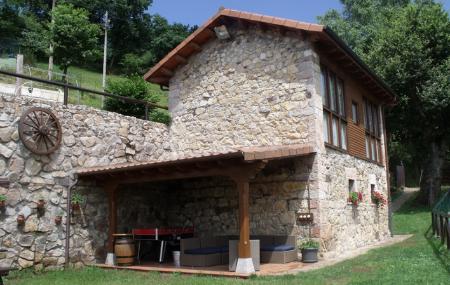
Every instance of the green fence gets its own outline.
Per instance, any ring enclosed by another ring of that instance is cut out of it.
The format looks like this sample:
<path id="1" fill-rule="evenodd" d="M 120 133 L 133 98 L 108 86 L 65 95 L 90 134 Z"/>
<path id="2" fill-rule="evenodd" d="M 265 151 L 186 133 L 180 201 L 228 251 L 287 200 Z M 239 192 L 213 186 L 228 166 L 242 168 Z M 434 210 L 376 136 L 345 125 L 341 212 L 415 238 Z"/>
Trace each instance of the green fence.
<path id="1" fill-rule="evenodd" d="M 450 189 L 444 195 L 432 209 L 432 226 L 433 234 L 441 239 L 441 243 L 446 245 L 448 250 L 450 250 L 450 218 L 449 220 L 450 214 Z"/>

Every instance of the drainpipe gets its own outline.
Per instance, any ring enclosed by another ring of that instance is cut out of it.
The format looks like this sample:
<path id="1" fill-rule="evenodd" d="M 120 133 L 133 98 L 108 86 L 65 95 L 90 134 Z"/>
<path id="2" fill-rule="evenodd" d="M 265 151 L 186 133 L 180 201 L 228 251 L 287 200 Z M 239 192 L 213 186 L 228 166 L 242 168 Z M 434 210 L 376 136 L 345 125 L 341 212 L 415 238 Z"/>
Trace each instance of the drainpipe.
<path id="1" fill-rule="evenodd" d="M 71 212 L 72 208 L 71 206 L 72 188 L 77 184 L 78 180 L 78 178 L 76 174 L 74 174 L 73 177 L 73 181 L 69 186 L 67 192 L 67 204 L 66 215 L 67 213 L 66 222 L 66 230 L 65 251 L 65 268 L 68 268 L 70 264 L 69 260 L 70 242 L 70 232 L 71 216 Z"/>

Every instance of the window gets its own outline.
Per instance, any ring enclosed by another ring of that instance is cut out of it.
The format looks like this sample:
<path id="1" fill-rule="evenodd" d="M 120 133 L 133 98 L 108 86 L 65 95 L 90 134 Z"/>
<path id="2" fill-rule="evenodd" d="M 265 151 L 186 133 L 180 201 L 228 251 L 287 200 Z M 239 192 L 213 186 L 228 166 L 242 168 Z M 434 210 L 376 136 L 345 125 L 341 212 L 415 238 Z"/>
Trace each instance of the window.
<path id="1" fill-rule="evenodd" d="M 368 100 L 364 98 L 364 116 L 365 134 L 366 157 L 369 159 L 377 162 L 381 162 L 382 158 L 381 153 L 381 129 L 380 124 L 381 124 L 379 112 L 379 107 Z"/>
<path id="2" fill-rule="evenodd" d="M 343 81 L 336 76 L 336 74 L 330 71 L 326 67 L 321 67 L 321 94 L 323 102 L 323 133 L 325 144 L 333 146 L 347 151 L 347 125 L 345 107 L 345 93 Z"/>
<path id="3" fill-rule="evenodd" d="M 374 192 L 376 191 L 375 184 L 370 184 L 370 197 L 372 197 L 372 202 L 374 202 L 373 198 L 374 196 Z"/>
<path id="4" fill-rule="evenodd" d="M 356 102 L 352 101 L 352 119 L 353 123 L 358 124 L 358 116 L 359 118 L 358 109 L 358 104 Z"/>
<path id="5" fill-rule="evenodd" d="M 356 192 L 355 181 L 356 180 L 350 179 L 349 178 L 348 190 L 350 195 L 352 192 Z"/>

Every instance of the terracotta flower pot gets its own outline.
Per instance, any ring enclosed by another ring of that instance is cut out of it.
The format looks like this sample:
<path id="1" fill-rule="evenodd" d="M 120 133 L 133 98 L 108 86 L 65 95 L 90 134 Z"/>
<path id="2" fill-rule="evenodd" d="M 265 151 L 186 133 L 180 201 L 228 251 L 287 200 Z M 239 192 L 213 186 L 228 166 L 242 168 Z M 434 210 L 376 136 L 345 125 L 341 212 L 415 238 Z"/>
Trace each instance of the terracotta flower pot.
<path id="1" fill-rule="evenodd" d="M 55 223 L 56 225 L 60 225 L 62 222 L 62 216 L 56 216 L 55 219 Z"/>
<path id="2" fill-rule="evenodd" d="M 77 211 L 81 210 L 80 209 L 80 204 L 78 203 L 72 203 L 72 210 Z"/>
<path id="3" fill-rule="evenodd" d="M 20 214 L 19 214 L 17 218 L 17 224 L 19 225 L 23 225 L 25 223 L 25 219 L 24 215 Z"/>
<path id="4" fill-rule="evenodd" d="M 4 208 L 6 205 L 6 201 L 0 201 L 0 208 Z"/>
<path id="5" fill-rule="evenodd" d="M 39 199 L 41 200 L 38 200 L 37 204 L 37 208 L 42 209 L 45 207 L 45 201 L 43 199 Z"/>

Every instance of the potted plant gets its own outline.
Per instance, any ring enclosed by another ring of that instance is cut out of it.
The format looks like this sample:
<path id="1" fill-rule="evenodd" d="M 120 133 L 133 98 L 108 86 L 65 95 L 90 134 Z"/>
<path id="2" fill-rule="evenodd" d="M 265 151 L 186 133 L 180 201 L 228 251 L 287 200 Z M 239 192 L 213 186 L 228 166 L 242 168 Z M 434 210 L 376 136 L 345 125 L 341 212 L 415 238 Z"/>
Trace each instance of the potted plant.
<path id="1" fill-rule="evenodd" d="M 0 195 L 0 208 L 4 208 L 6 206 L 6 202 L 7 198 L 5 195 L 1 194 Z"/>
<path id="2" fill-rule="evenodd" d="M 372 195 L 372 200 L 377 206 L 382 208 L 383 206 L 387 204 L 387 200 L 386 199 L 382 193 L 378 191 L 373 191 L 371 197 Z"/>
<path id="3" fill-rule="evenodd" d="M 350 192 L 348 200 L 348 202 L 355 206 L 359 206 L 358 205 L 363 199 L 362 193 L 361 192 L 357 192 L 353 191 L 355 192 Z"/>
<path id="4" fill-rule="evenodd" d="M 309 239 L 302 243 L 301 243 L 299 247 L 301 251 L 302 257 L 302 262 L 307 263 L 313 263 L 318 261 L 318 257 L 319 243 L 311 239 Z"/>
<path id="5" fill-rule="evenodd" d="M 55 219 L 55 223 L 56 225 L 60 225 L 62 222 L 63 213 L 64 212 L 60 211 L 56 214 Z"/>
<path id="6" fill-rule="evenodd" d="M 19 225 L 23 225 L 25 222 L 25 216 L 23 214 L 19 214 L 17 217 L 17 224 Z"/>
<path id="7" fill-rule="evenodd" d="M 81 194 L 77 193 L 73 193 L 71 199 L 72 208 L 75 212 L 76 211 L 80 210 L 80 205 L 84 202 L 84 198 Z"/>

